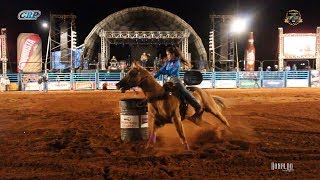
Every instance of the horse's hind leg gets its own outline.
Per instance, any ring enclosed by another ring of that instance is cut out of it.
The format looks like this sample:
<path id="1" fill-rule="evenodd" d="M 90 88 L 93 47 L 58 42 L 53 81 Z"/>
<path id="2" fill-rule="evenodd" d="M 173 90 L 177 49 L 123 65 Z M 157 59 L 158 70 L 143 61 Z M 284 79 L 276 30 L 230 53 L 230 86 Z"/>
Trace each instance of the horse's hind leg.
<path id="1" fill-rule="evenodd" d="M 230 127 L 228 122 L 224 115 L 221 112 L 218 108 L 216 104 L 211 104 L 210 106 L 206 107 L 207 112 L 208 112 L 212 114 L 218 118 L 222 123 L 229 127 Z"/>
<path id="2" fill-rule="evenodd" d="M 177 131 L 179 135 L 181 142 L 185 145 L 185 149 L 190 150 L 189 146 L 186 140 L 184 133 L 183 125 L 182 124 L 180 115 L 175 115 L 172 119 L 172 120 L 175 125 Z"/>

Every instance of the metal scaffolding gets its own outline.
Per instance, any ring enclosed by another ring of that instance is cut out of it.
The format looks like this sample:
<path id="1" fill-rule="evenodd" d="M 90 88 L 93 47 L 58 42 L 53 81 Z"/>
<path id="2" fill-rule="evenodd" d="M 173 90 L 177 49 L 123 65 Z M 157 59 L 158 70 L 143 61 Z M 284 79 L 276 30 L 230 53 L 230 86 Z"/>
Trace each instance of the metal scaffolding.
<path id="1" fill-rule="evenodd" d="M 68 15 L 64 14 L 50 14 L 50 20 L 48 40 L 45 67 L 45 71 L 47 70 L 48 60 L 49 58 L 50 60 L 50 69 L 53 69 L 53 65 L 52 52 L 58 51 L 60 50 L 61 51 L 61 55 L 60 62 L 62 63 L 69 64 L 70 69 L 72 70 L 73 66 L 72 51 L 73 48 L 74 50 L 74 45 L 73 41 L 77 37 L 72 33 L 75 32 L 76 28 L 75 22 L 76 16 L 71 14 Z"/>
<path id="2" fill-rule="evenodd" d="M 235 46 L 235 40 L 229 29 L 231 22 L 234 17 L 233 15 L 216 15 L 212 14 L 214 15 L 210 15 L 211 23 L 211 28 L 210 26 L 211 31 L 210 35 L 212 36 L 211 44 L 209 44 L 209 67 L 211 67 L 213 72 L 216 68 L 215 63 L 218 62 L 224 67 L 220 67 L 223 69 L 233 68 L 234 66 L 235 56 L 234 44 Z"/>
<path id="3" fill-rule="evenodd" d="M 6 28 L 1 28 L 0 43 L 1 43 L 0 46 L 0 59 L 2 63 L 2 72 L 3 74 L 7 74 L 7 60 L 8 62 L 7 55 L 7 41 Z"/>
<path id="4" fill-rule="evenodd" d="M 174 42 L 174 44 L 179 44 L 181 48 L 183 55 L 188 59 L 189 54 L 188 49 L 188 39 L 191 33 L 187 30 L 183 31 L 108 31 L 102 30 L 99 32 L 99 36 L 101 39 L 101 53 L 100 70 L 106 70 L 106 66 L 110 58 L 110 45 L 113 44 L 159 44 L 157 45 L 163 44 L 170 43 Z"/>

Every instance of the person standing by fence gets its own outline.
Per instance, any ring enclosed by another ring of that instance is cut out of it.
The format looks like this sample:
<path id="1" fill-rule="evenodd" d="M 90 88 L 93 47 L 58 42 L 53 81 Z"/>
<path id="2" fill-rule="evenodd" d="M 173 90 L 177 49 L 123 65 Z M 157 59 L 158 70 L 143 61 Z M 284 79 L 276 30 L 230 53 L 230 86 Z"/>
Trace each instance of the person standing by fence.
<path id="1" fill-rule="evenodd" d="M 47 74 L 43 74 L 42 78 L 43 84 L 43 90 L 44 92 L 48 92 L 48 78 Z"/>
<path id="2" fill-rule="evenodd" d="M 42 76 L 38 76 L 38 82 L 39 88 L 39 92 L 42 91 L 43 87 L 42 84 L 43 80 Z"/>
<path id="3" fill-rule="evenodd" d="M 5 91 L 9 91 L 10 89 L 10 80 L 8 76 L 6 76 L 5 79 Z"/>
<path id="4" fill-rule="evenodd" d="M 5 78 L 2 76 L 0 76 L 0 91 L 3 92 L 5 91 Z"/>

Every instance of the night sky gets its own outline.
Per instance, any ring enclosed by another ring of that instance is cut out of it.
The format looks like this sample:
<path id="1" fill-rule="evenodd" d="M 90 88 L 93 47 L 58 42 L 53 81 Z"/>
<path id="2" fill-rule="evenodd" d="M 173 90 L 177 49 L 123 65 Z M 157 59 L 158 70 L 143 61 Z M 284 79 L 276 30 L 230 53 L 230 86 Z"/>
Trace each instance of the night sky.
<path id="1" fill-rule="evenodd" d="M 297 32 L 316 33 L 316 26 L 320 26 L 320 14 L 315 1 L 273 0 L 200 0 L 196 1 L 186 0 L 94 0 L 87 1 L 65 0 L 56 0 L 52 1 L 38 0 L 23 1 L 13 0 L 2 0 L 0 7 L 0 27 L 7 27 L 9 56 L 10 61 L 16 62 L 16 43 L 19 33 L 25 33 L 27 32 L 39 34 L 43 42 L 43 49 L 46 49 L 47 31 L 41 27 L 41 21 L 48 20 L 49 12 L 57 14 L 60 13 L 68 14 L 72 13 L 77 16 L 76 24 L 78 37 L 78 45 L 83 43 L 84 40 L 94 26 L 109 15 L 128 7 L 145 6 L 160 8 L 177 15 L 192 26 L 202 40 L 207 51 L 208 51 L 208 36 L 210 28 L 210 22 L 209 15 L 213 12 L 216 14 L 233 14 L 237 12 L 241 15 L 246 15 L 252 17 L 246 32 L 239 36 L 239 58 L 243 60 L 243 50 L 247 44 L 248 32 L 253 30 L 254 34 L 257 60 L 266 60 L 277 59 L 278 35 L 278 27 L 284 27 L 284 33 Z M 292 26 L 283 22 L 287 11 L 292 9 L 299 10 L 302 16 L 303 22 L 296 26 Z M 17 14 L 21 11 L 26 9 L 40 10 L 42 14 L 36 21 L 22 21 L 17 19 Z"/>

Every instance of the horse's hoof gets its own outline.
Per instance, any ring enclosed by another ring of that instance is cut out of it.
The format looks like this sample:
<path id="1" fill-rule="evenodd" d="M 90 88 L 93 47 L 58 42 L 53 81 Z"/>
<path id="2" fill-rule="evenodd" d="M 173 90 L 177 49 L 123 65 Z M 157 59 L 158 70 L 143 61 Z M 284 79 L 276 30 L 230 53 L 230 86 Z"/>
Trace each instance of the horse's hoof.
<path id="1" fill-rule="evenodd" d="M 190 150 L 190 148 L 188 144 L 189 143 L 185 143 L 185 148 L 186 150 Z"/>
<path id="2" fill-rule="evenodd" d="M 156 135 L 155 133 L 152 137 L 152 139 L 151 139 L 153 144 L 157 143 L 156 142 Z"/>
<path id="3" fill-rule="evenodd" d="M 145 147 L 145 149 L 148 149 L 149 147 L 149 142 Z"/>

